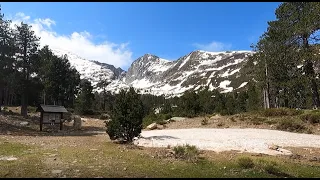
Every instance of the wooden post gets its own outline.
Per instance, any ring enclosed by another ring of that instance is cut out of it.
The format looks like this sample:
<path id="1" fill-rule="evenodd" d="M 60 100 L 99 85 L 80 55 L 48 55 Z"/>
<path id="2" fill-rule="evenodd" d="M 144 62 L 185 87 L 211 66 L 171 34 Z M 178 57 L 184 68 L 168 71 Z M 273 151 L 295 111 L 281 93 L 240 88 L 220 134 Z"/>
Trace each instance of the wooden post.
<path id="1" fill-rule="evenodd" d="M 62 122 L 63 117 L 63 113 L 61 113 L 60 124 L 60 130 L 62 130 L 63 124 L 63 120 Z"/>
<path id="2" fill-rule="evenodd" d="M 40 124 L 40 131 L 42 131 L 43 117 L 43 112 L 41 111 Z"/>

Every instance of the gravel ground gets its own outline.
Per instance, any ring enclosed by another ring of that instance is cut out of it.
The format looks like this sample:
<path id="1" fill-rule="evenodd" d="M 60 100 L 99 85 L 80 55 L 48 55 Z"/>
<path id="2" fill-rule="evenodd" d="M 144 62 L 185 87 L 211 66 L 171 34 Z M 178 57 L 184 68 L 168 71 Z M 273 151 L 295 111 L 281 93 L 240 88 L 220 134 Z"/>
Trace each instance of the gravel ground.
<path id="1" fill-rule="evenodd" d="M 311 147 L 320 148 L 320 136 L 318 135 L 305 134 L 293 133 L 275 130 L 259 129 L 238 129 L 234 128 L 224 129 L 216 129 L 195 128 L 191 129 L 171 129 L 147 131 L 142 131 L 140 138 L 134 142 L 136 144 L 140 146 L 151 147 L 163 147 L 181 145 L 185 144 L 194 145 L 202 150 L 212 150 L 218 152 L 233 150 L 242 152 L 259 153 L 273 155 L 290 155 L 291 152 L 282 148 L 283 147 Z M 277 150 L 270 149 L 269 147 L 275 145 L 281 147 Z"/>

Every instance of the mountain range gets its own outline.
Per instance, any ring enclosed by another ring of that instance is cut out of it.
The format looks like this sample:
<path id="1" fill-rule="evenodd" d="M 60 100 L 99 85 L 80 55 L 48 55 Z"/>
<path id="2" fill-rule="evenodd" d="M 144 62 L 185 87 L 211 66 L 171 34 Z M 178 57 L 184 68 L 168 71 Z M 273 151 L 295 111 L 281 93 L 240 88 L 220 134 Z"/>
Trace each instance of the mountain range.
<path id="1" fill-rule="evenodd" d="M 248 81 L 247 77 L 238 73 L 253 52 L 249 51 L 236 51 L 210 52 L 198 50 L 181 57 L 174 61 L 170 61 L 151 54 L 146 54 L 140 57 L 133 62 L 127 71 L 108 64 L 92 60 L 88 60 L 68 51 L 57 49 L 53 49 L 53 53 L 57 55 L 62 55 L 67 54 L 70 64 L 75 67 L 80 74 L 82 78 L 89 79 L 97 92 L 103 90 L 96 86 L 99 81 L 107 81 L 111 83 L 105 89 L 113 93 L 117 93 L 120 89 L 132 87 L 138 89 L 140 93 L 145 94 L 172 96 L 178 96 L 183 94 L 187 90 L 198 90 L 207 87 L 211 90 L 216 89 L 223 93 L 243 89 Z"/>

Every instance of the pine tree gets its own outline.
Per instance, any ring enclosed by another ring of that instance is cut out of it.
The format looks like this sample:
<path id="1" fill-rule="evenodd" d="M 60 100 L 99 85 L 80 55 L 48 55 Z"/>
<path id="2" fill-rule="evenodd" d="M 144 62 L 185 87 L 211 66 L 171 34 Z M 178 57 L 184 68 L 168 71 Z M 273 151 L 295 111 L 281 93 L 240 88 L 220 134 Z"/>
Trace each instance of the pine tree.
<path id="1" fill-rule="evenodd" d="M 17 58 L 19 61 L 19 65 L 22 69 L 22 74 L 21 95 L 21 115 L 25 117 L 27 116 L 28 94 L 29 92 L 30 76 L 33 72 L 33 66 L 35 66 L 34 59 L 34 55 L 37 51 L 37 49 L 39 45 L 39 38 L 35 36 L 34 31 L 31 30 L 31 26 L 22 22 L 21 21 L 21 25 L 16 26 L 16 44 L 18 51 Z"/>
<path id="2" fill-rule="evenodd" d="M 320 12 L 320 4 L 317 2 L 285 2 L 278 7 L 276 11 L 276 15 L 277 19 L 275 23 L 276 28 L 281 30 L 287 36 L 285 39 L 287 44 L 298 47 L 295 52 L 298 56 L 297 57 L 300 61 L 304 63 L 304 67 L 303 67 L 305 74 L 309 81 L 311 89 L 313 102 L 314 106 L 318 108 L 320 106 L 320 102 L 318 90 L 318 86 L 316 80 L 316 72 L 315 74 L 314 66 L 318 52 L 315 52 L 314 46 L 318 43 L 320 39 L 317 36 L 317 32 L 320 28 L 319 16 Z"/>
<path id="3" fill-rule="evenodd" d="M 86 79 L 82 79 L 80 85 L 80 89 L 81 87 L 80 93 L 76 100 L 76 111 L 80 114 L 91 114 L 93 113 L 92 106 L 93 108 L 94 95 L 92 91 L 93 91 L 93 86 L 92 86 L 90 81 Z"/>
<path id="4" fill-rule="evenodd" d="M 142 127 L 143 111 L 143 105 L 141 100 L 140 95 L 135 92 L 134 88 L 131 87 L 128 92 L 122 89 L 116 97 L 113 110 L 111 117 L 112 120 L 108 123 L 107 130 L 108 135 L 112 139 L 117 139 L 119 138 L 124 140 L 124 142 L 132 142 L 133 138 L 138 136 L 141 132 Z"/>
<path id="5" fill-rule="evenodd" d="M 15 53 L 14 40 L 14 35 L 10 26 L 11 21 L 9 20 L 5 20 L 4 18 L 4 14 L 1 13 L 1 5 L 0 8 L 0 113 L 1 111 L 1 107 L 4 102 L 8 101 L 8 97 L 10 93 L 12 86 L 13 83 L 12 78 L 14 75 L 14 67 L 13 69 L 15 59 L 14 58 Z"/>

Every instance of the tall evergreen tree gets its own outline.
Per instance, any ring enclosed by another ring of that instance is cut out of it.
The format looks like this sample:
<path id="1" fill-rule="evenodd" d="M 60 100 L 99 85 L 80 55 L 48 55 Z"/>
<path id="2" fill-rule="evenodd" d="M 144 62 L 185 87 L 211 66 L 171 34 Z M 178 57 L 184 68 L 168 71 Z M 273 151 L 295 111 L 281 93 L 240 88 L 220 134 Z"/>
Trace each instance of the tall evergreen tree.
<path id="1" fill-rule="evenodd" d="M 35 32 L 31 30 L 31 26 L 22 22 L 21 23 L 21 24 L 16 26 L 17 33 L 16 36 L 16 44 L 18 52 L 17 54 L 17 58 L 19 61 L 19 65 L 22 69 L 22 73 L 21 94 L 21 113 L 25 118 L 27 115 L 28 96 L 29 90 L 30 76 L 33 73 L 35 65 L 34 61 L 35 57 L 34 55 L 37 53 L 37 49 L 39 45 L 39 38 L 33 33 Z"/>
<path id="2" fill-rule="evenodd" d="M 92 114 L 93 110 L 92 109 L 93 107 L 94 95 L 92 91 L 93 91 L 93 86 L 92 86 L 90 81 L 86 79 L 82 79 L 81 81 L 80 88 L 81 88 L 80 93 L 76 100 L 76 111 L 80 114 Z"/>

